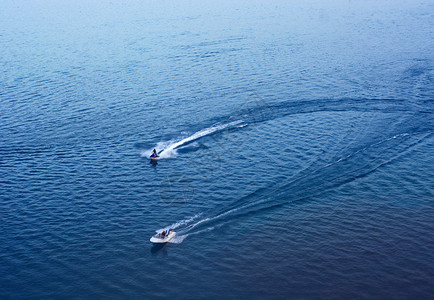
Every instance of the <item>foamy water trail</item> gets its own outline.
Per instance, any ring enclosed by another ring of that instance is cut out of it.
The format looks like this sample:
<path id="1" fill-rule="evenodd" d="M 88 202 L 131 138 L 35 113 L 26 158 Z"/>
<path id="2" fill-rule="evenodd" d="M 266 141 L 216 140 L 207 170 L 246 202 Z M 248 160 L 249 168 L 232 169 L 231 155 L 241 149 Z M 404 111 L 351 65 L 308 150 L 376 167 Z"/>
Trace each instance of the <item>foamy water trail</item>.
<path id="1" fill-rule="evenodd" d="M 172 239 L 168 242 L 170 243 L 177 244 L 181 244 L 187 237 L 197 235 L 211 231 L 223 225 L 224 224 L 220 224 L 220 226 L 214 227 L 215 226 L 208 227 L 202 230 L 190 233 L 185 234 L 181 234 L 177 235 Z"/>
<path id="2" fill-rule="evenodd" d="M 213 217 L 208 217 L 200 220 L 196 222 L 192 222 L 196 219 L 202 215 L 200 214 L 196 215 L 191 218 L 178 222 L 174 224 L 161 229 L 156 232 L 160 232 L 164 230 L 179 228 L 179 230 L 174 238 L 170 240 L 170 243 L 179 244 L 183 242 L 187 237 L 192 236 L 211 231 L 224 225 L 227 222 L 222 222 L 215 224 L 206 225 L 206 223 L 215 221 L 227 215 L 235 212 L 241 209 L 251 205 L 246 205 L 248 206 L 239 207 L 217 215 Z M 205 228 L 193 231 L 193 229 L 202 224 L 206 227 Z"/>
<path id="3" fill-rule="evenodd" d="M 331 185 L 326 185 L 322 188 L 307 195 L 296 197 L 290 201 L 284 199 L 270 204 L 269 198 L 261 198 L 255 201 L 246 203 L 241 203 L 233 207 L 229 207 L 211 216 L 205 217 L 198 215 L 185 221 L 179 222 L 179 230 L 176 237 L 173 241 L 173 243 L 181 244 L 187 237 L 210 231 L 220 227 L 234 217 L 247 213 L 250 211 L 298 201 L 307 197 L 317 196 L 334 187 L 346 183 L 347 179 L 338 176 Z M 321 170 L 329 168 L 334 165 L 349 160 L 357 155 L 361 155 L 371 148 L 401 138 L 405 138 L 412 135 L 419 135 L 422 133 L 407 134 L 409 133 L 401 133 L 377 142 L 358 150 L 348 156 L 340 158 L 331 164 L 327 164 L 310 173 L 297 178 L 294 178 L 288 182 L 284 182 L 286 187 L 299 181 L 304 182 L 309 176 L 314 180 L 317 175 L 314 175 Z M 388 159 L 383 159 L 378 160 L 373 165 L 361 168 L 357 168 L 348 173 L 348 178 L 351 180 L 365 176 L 390 163 L 411 151 L 411 148 L 419 143 L 432 134 L 432 132 L 423 133 L 420 138 L 408 145 L 402 150 L 398 154 L 394 155 Z M 274 191 L 285 187 L 277 186 Z M 273 194 L 274 199 L 277 194 Z"/>
<path id="4" fill-rule="evenodd" d="M 177 157 L 177 149 L 186 144 L 190 142 L 211 134 L 222 130 L 228 128 L 240 125 L 239 127 L 243 127 L 247 124 L 240 124 L 244 122 L 242 120 L 239 120 L 224 124 L 214 125 L 199 131 L 188 137 L 181 140 L 175 142 L 174 140 L 163 142 L 158 143 L 155 148 L 159 151 L 159 155 L 161 159 L 168 158 L 173 158 Z M 152 154 L 152 149 L 148 149 L 150 150 L 145 150 L 141 152 L 141 157 L 148 157 Z"/>
<path id="5" fill-rule="evenodd" d="M 179 228 L 180 229 L 175 237 L 171 239 L 169 243 L 176 244 L 180 244 L 189 236 L 195 235 L 211 231 L 216 227 L 208 227 L 199 231 L 191 232 L 189 231 L 198 225 L 211 219 L 206 218 L 193 223 L 193 221 L 200 217 L 203 214 L 196 214 L 196 215 L 167 226 L 163 228 L 156 230 L 156 232 L 160 232 L 164 230 L 175 229 Z"/>
<path id="6" fill-rule="evenodd" d="M 169 157 L 173 156 L 173 151 L 177 148 L 189 142 L 193 141 L 197 139 L 213 133 L 224 129 L 229 127 L 239 125 L 242 121 L 243 120 L 239 120 L 237 121 L 231 122 L 226 124 L 216 125 L 210 127 L 197 132 L 190 136 L 182 140 L 172 144 L 163 150 L 160 154 L 161 158 Z"/>
<path id="7" fill-rule="evenodd" d="M 188 225 L 188 224 L 192 222 L 196 219 L 201 216 L 201 214 L 197 214 L 189 218 L 182 220 L 170 225 L 166 226 L 163 228 L 156 230 L 156 232 L 160 232 L 164 230 L 173 229 L 179 228 L 179 227 Z"/>

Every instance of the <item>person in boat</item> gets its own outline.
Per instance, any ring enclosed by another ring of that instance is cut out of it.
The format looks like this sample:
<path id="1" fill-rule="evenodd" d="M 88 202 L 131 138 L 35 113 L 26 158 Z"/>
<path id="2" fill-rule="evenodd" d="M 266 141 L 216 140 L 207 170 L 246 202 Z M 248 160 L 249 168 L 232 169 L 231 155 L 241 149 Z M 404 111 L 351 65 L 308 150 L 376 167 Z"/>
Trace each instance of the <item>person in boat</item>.
<path id="1" fill-rule="evenodd" d="M 161 234 L 161 237 L 164 238 L 165 238 L 166 234 L 166 230 L 163 230 Z"/>
<path id="2" fill-rule="evenodd" d="M 156 149 L 153 149 L 153 151 L 151 157 L 158 157 L 158 155 Z"/>

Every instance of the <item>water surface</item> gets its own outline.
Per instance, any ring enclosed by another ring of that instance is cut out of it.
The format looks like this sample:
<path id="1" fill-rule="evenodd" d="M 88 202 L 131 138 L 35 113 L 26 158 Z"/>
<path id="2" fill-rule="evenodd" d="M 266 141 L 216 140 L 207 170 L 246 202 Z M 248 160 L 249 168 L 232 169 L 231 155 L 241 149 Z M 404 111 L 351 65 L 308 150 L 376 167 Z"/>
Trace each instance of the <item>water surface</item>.
<path id="1" fill-rule="evenodd" d="M 220 1 L 130 1 L 126 3 L 71 1 L 3 1 L 0 5 L 0 233 L 0 298 L 324 298 L 430 298 L 434 291 L 434 208 L 433 27 L 434 4 L 422 1 Z M 148 241 L 156 230 L 173 227 L 178 233 L 172 244 L 154 248 Z M 162 154 L 156 165 L 147 159 L 154 147 Z"/>

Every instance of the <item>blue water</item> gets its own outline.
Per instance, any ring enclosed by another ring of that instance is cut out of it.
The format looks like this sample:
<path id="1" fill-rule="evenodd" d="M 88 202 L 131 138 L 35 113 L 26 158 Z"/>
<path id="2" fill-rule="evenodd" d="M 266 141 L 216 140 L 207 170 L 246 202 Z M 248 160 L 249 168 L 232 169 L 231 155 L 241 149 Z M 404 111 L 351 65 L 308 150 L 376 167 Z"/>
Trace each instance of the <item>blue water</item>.
<path id="1" fill-rule="evenodd" d="M 245 298 L 430 299 L 434 293 L 434 2 L 426 0 L 408 1 L 127 1 L 5 1 L 0 2 L 0 299 L 35 298 L 141 298 Z M 175 228 L 177 237 L 164 247 L 153 247 L 148 239 L 162 228 Z M 162 157 L 152 164 L 148 158 L 155 147 Z"/>

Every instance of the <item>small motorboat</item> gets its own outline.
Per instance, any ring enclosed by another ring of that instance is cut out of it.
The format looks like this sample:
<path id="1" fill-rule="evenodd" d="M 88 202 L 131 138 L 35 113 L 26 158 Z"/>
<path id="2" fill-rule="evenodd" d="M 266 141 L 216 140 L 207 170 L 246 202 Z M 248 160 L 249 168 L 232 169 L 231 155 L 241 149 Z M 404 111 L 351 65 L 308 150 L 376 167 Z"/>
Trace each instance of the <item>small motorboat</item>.
<path id="1" fill-rule="evenodd" d="M 158 233 L 152 237 L 151 236 L 150 242 L 156 244 L 161 244 L 169 242 L 171 239 L 175 237 L 176 233 L 171 229 L 167 230 L 163 230 L 163 231 Z"/>

